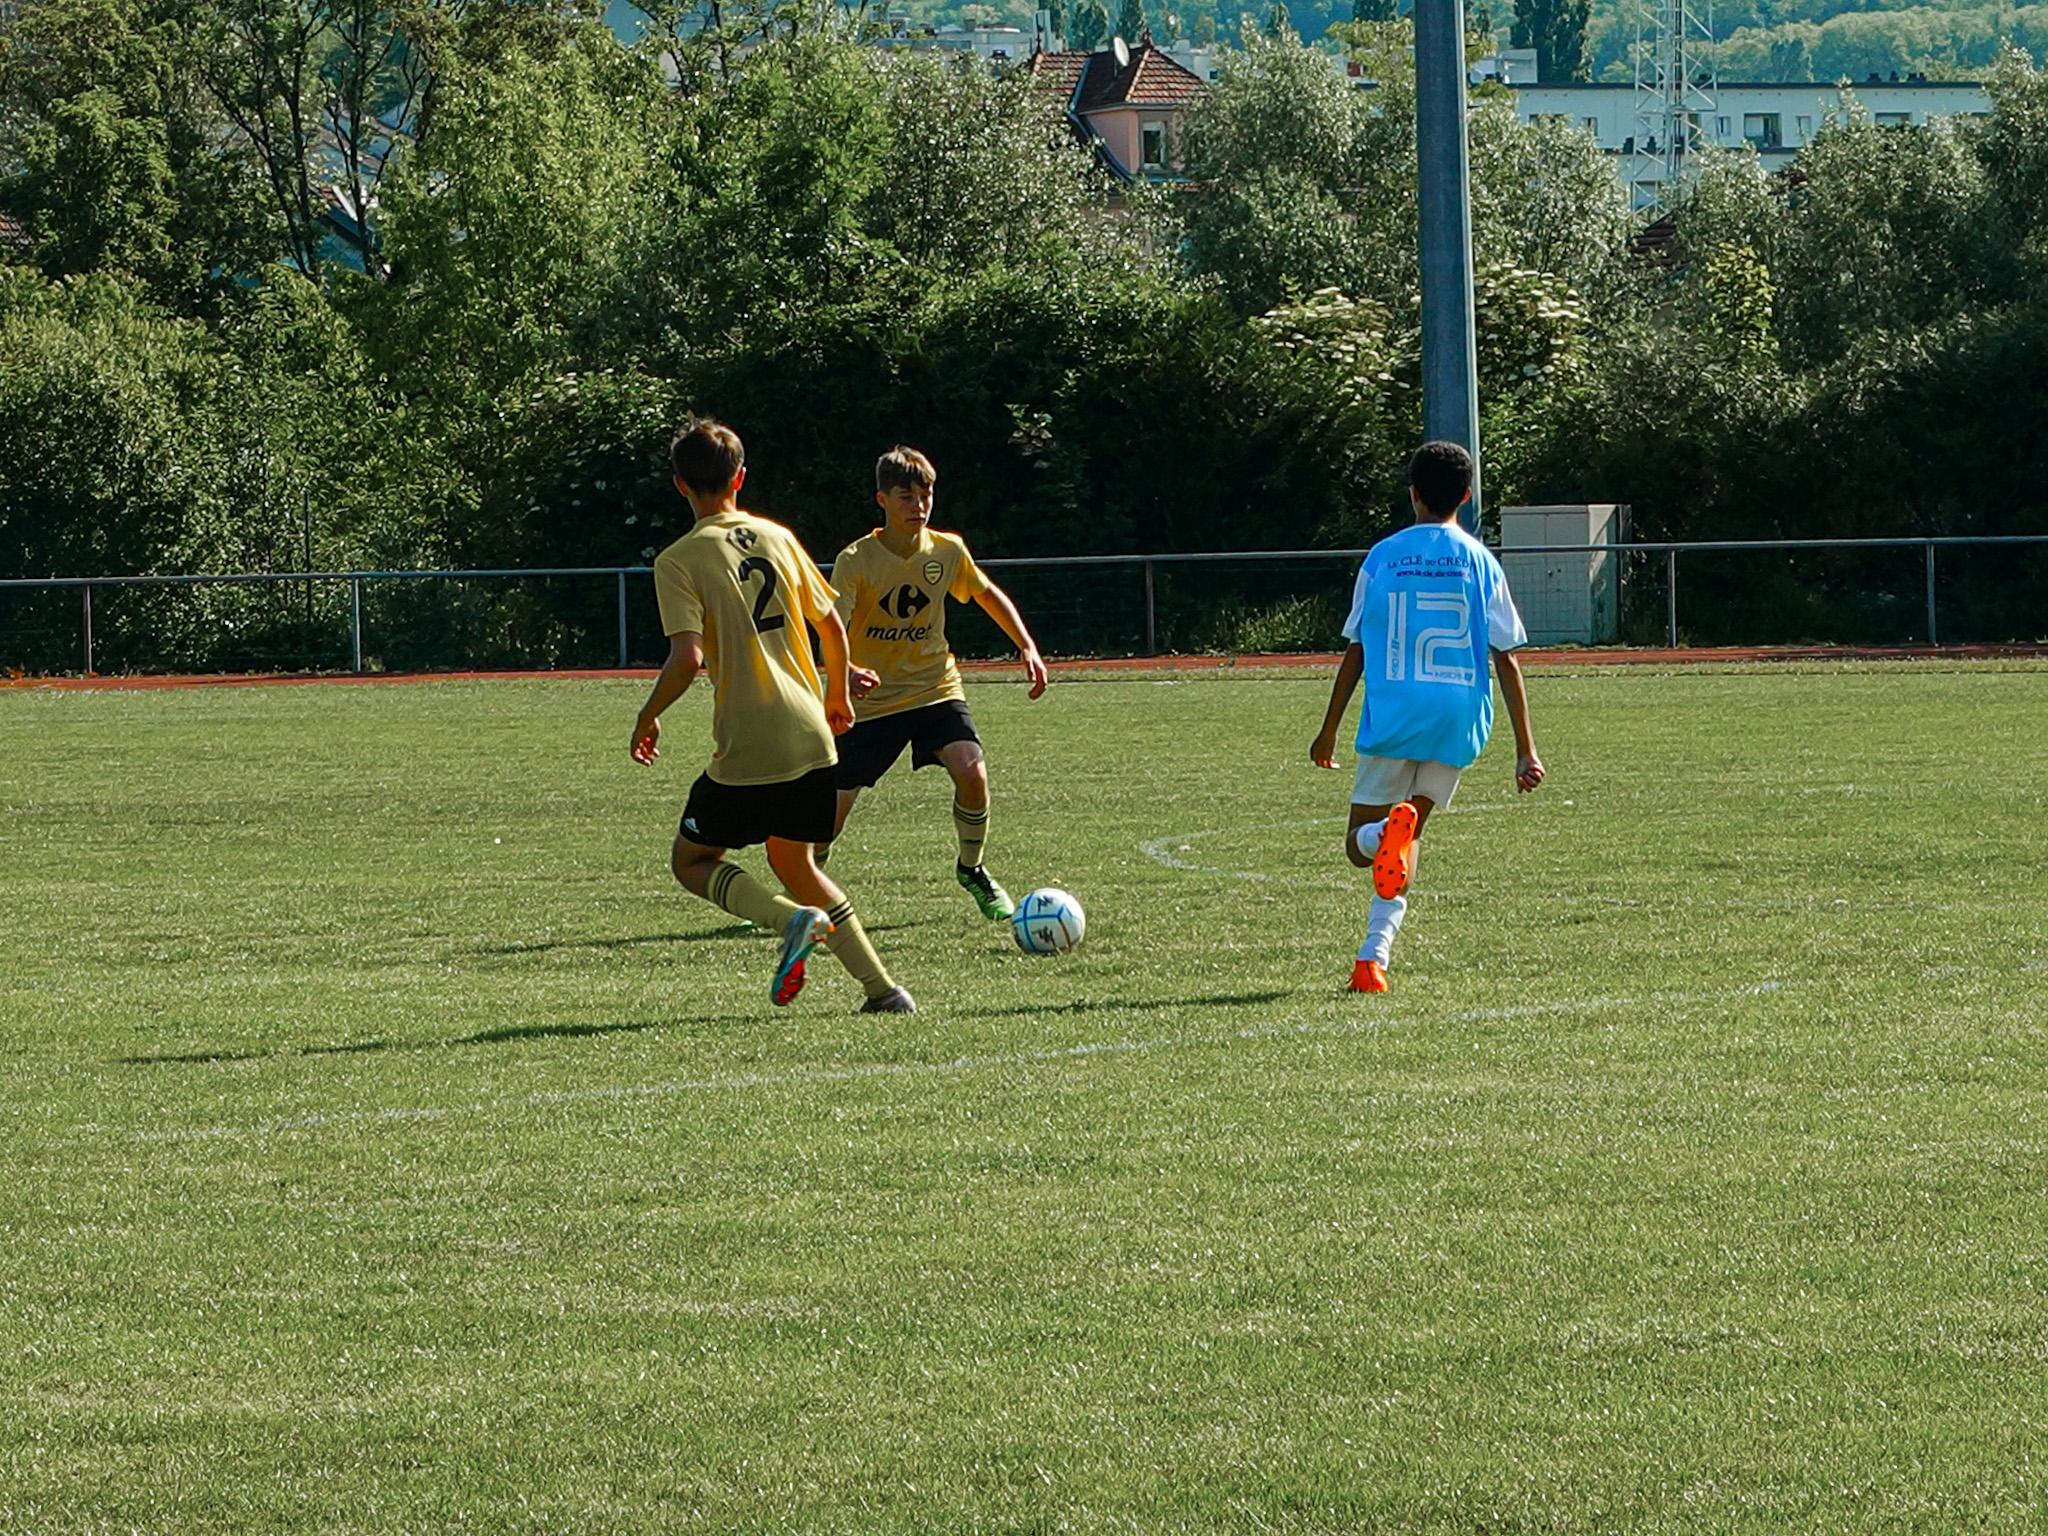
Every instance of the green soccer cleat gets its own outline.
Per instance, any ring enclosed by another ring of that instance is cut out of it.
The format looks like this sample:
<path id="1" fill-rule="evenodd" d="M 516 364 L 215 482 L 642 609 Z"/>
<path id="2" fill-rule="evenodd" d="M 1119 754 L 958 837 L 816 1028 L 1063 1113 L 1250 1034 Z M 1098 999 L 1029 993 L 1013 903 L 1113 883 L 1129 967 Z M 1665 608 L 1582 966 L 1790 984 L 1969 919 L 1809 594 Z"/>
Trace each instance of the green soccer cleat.
<path id="1" fill-rule="evenodd" d="M 992 921 L 1008 921 L 1015 913 L 1015 903 L 1006 891 L 992 879 L 983 866 L 970 867 L 956 864 L 956 879 L 960 886 L 972 895 L 985 918 Z"/>

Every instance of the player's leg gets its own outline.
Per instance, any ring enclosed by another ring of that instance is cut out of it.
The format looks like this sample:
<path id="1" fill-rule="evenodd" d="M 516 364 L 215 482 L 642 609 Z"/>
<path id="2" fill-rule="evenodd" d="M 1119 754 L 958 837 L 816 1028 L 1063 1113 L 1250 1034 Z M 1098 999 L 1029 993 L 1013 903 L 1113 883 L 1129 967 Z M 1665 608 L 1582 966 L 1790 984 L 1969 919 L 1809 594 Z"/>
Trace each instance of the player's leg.
<path id="1" fill-rule="evenodd" d="M 725 855 L 728 850 L 766 841 L 781 822 L 784 800 L 791 788 L 782 784 L 731 786 L 719 784 L 704 774 L 693 785 L 672 852 L 671 868 L 682 885 L 728 912 L 782 938 L 782 948 L 771 983 L 770 998 L 779 1006 L 792 1000 L 803 984 L 803 961 L 810 948 L 831 931 L 827 913 L 815 904 L 801 904 L 771 891 Z M 830 796 L 830 769 L 823 769 L 823 794 Z M 828 806 L 813 790 L 812 799 Z M 829 808 L 820 825 L 829 821 Z"/>
<path id="2" fill-rule="evenodd" d="M 820 910 L 831 926 L 821 940 L 862 987 L 867 999 L 862 1011 L 914 1013 L 916 1007 L 908 991 L 893 980 L 866 935 L 850 900 L 815 863 L 812 840 L 771 837 L 766 844 L 770 864 L 788 891 L 809 906 Z"/>
<path id="3" fill-rule="evenodd" d="M 859 788 L 839 788 L 836 793 L 837 800 L 832 841 L 818 844 L 814 847 L 815 862 L 820 869 L 826 865 L 833 844 L 841 834 L 859 796 Z"/>
<path id="4" fill-rule="evenodd" d="M 1352 991 L 1379 992 L 1387 990 L 1386 969 L 1406 910 L 1405 883 L 1413 868 L 1413 835 L 1426 813 L 1416 806 L 1415 764 L 1409 760 L 1368 756 L 1359 762 L 1345 838 L 1346 856 L 1355 867 L 1375 869 L 1375 890 L 1369 911 L 1367 933 L 1356 954 L 1350 985 Z M 1380 868 L 1392 851 L 1406 870 L 1401 884 L 1388 891 L 1381 882 Z"/>
<path id="5" fill-rule="evenodd" d="M 1368 930 L 1353 966 L 1352 991 L 1386 991 L 1386 969 L 1407 909 L 1406 892 L 1414 876 L 1421 833 L 1435 807 L 1448 803 L 1457 786 L 1461 770 L 1439 762 L 1369 759 L 1360 763 L 1346 839 L 1347 854 L 1355 866 L 1373 868 L 1375 891 L 1368 914 Z"/>
<path id="6" fill-rule="evenodd" d="M 956 880 L 970 895 L 986 918 L 1006 921 L 1016 911 L 1013 900 L 985 869 L 984 852 L 989 830 L 990 788 L 983 749 L 970 712 L 964 700 L 948 700 L 916 711 L 916 736 L 913 755 L 913 768 L 936 762 L 946 769 L 954 787 L 952 814 L 956 840 Z"/>
<path id="7" fill-rule="evenodd" d="M 845 826 L 862 789 L 874 786 L 898 758 L 911 739 L 902 715 L 891 715 L 869 720 L 861 720 L 837 739 L 838 762 L 832 771 L 837 798 L 831 822 L 831 835 L 816 843 L 816 862 L 821 868 L 829 858 L 831 848 Z"/>
<path id="8" fill-rule="evenodd" d="M 978 741 L 956 740 L 940 748 L 936 758 L 947 770 L 954 788 L 952 814 L 956 840 L 956 878 L 989 920 L 1006 920 L 1014 914 L 1014 901 L 986 870 L 983 856 L 988 832 L 990 797 L 985 757 Z"/>

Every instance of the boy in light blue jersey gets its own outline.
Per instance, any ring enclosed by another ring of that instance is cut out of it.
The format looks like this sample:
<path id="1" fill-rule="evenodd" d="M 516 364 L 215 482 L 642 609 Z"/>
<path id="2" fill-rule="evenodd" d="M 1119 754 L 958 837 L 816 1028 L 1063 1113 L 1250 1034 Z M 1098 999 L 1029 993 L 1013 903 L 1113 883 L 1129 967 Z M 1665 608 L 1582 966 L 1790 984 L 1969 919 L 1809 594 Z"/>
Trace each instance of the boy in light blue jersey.
<path id="1" fill-rule="evenodd" d="M 1360 568 L 1344 633 L 1351 642 L 1340 661 L 1324 723 L 1310 749 L 1317 765 L 1332 768 L 1337 729 L 1362 678 L 1366 687 L 1356 742 L 1359 755 L 1345 850 L 1353 865 L 1373 868 L 1375 895 L 1349 986 L 1355 992 L 1384 992 L 1393 941 L 1403 921 L 1418 839 L 1433 808 L 1448 804 L 1463 772 L 1482 752 L 1494 721 L 1489 661 L 1497 672 L 1516 740 L 1517 791 L 1533 791 L 1545 776 L 1531 732 L 1523 678 L 1512 650 L 1528 642 L 1498 560 L 1456 523 L 1456 512 L 1470 495 L 1474 462 L 1460 445 L 1440 441 L 1424 443 L 1409 460 L 1409 479 L 1416 524 L 1375 544 Z"/>

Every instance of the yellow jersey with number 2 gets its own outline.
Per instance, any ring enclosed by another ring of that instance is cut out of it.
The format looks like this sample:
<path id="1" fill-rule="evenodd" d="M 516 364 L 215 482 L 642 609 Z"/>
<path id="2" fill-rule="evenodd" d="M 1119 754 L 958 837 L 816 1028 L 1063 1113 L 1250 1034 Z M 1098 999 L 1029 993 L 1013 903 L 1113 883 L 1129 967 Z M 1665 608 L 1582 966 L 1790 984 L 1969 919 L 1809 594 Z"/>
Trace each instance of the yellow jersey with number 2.
<path id="1" fill-rule="evenodd" d="M 714 691 L 713 755 L 706 772 L 712 780 L 729 786 L 787 782 L 838 760 L 806 624 L 823 620 L 836 595 L 798 540 L 783 525 L 741 511 L 703 519 L 655 557 L 654 580 L 665 634 L 699 633 Z"/>

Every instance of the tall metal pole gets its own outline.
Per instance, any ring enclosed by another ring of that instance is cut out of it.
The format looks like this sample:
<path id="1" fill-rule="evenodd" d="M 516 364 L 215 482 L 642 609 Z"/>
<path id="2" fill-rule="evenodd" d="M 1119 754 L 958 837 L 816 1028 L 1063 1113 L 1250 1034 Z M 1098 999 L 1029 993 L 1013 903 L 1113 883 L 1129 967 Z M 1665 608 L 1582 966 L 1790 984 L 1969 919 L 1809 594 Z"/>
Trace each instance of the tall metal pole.
<path id="1" fill-rule="evenodd" d="M 1480 461 L 1464 55 L 1464 14 L 1462 0 L 1415 0 L 1422 329 L 1422 370 L 1425 437 L 1461 443 Z M 1481 521 L 1481 483 L 1476 472 L 1472 498 L 1459 516 L 1467 530 L 1477 535 Z"/>

